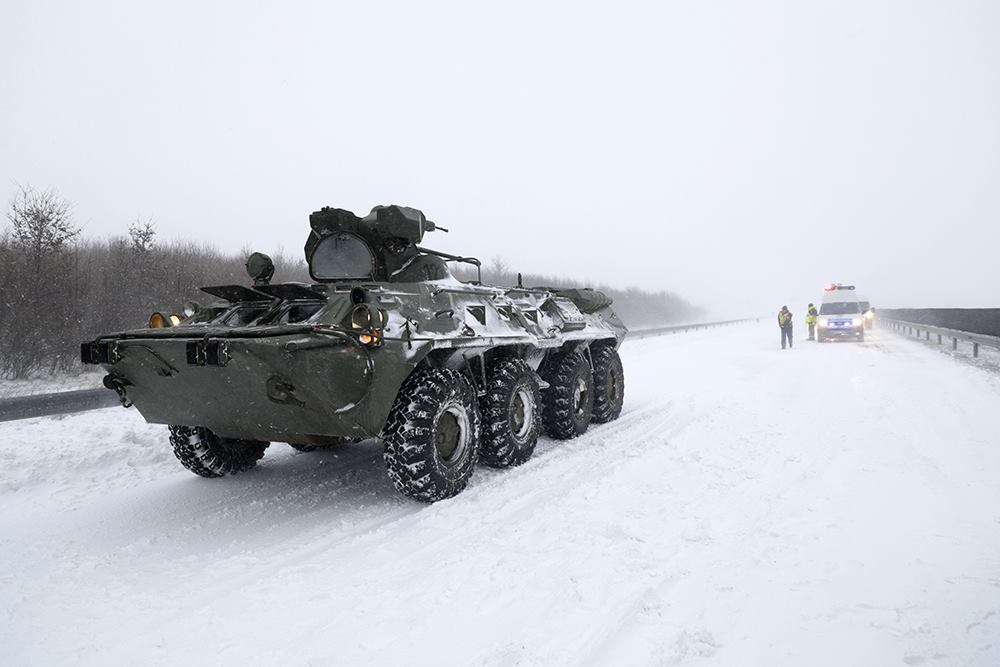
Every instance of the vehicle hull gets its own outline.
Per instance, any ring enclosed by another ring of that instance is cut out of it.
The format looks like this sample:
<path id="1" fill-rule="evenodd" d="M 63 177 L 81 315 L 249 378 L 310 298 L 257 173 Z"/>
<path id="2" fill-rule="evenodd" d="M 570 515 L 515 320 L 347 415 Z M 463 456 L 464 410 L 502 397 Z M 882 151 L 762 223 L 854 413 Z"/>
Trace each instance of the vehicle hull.
<path id="1" fill-rule="evenodd" d="M 227 337 L 225 365 L 201 365 L 188 363 L 187 346 L 213 338 L 147 338 L 118 340 L 115 349 L 116 362 L 105 366 L 113 379 L 121 383 L 128 399 L 150 423 L 195 425 L 207 427 L 220 436 L 230 438 L 315 444 L 331 438 L 365 438 L 377 435 L 391 407 L 397 389 L 422 355 L 418 354 L 398 355 L 390 348 L 370 350 L 345 338 L 292 333 L 258 338 Z"/>
<path id="2" fill-rule="evenodd" d="M 619 345 L 627 330 L 606 306 L 588 315 L 574 310 L 572 302 L 544 290 L 502 289 L 451 283 L 380 286 L 364 285 L 368 298 L 385 307 L 386 324 L 377 346 L 362 344 L 358 331 L 343 328 L 342 290 L 328 287 L 327 308 L 307 324 L 234 327 L 192 325 L 160 329 L 142 329 L 106 335 L 83 346 L 84 361 L 102 364 L 109 374 L 106 384 L 117 387 L 150 423 L 206 427 L 223 438 L 315 444 L 342 439 L 361 439 L 379 436 L 403 382 L 422 363 L 460 370 L 479 383 L 484 358 L 502 348 L 531 361 L 536 368 L 547 352 L 564 348 L 583 349 L 599 339 Z"/>

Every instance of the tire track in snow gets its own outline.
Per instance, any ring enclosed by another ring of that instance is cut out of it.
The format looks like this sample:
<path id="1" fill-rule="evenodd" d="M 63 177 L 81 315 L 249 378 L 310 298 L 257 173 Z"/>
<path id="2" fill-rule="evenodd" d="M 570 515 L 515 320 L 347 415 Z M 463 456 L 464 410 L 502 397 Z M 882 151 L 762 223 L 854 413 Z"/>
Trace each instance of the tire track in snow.
<path id="1" fill-rule="evenodd" d="M 380 448 L 363 444 L 353 446 L 330 467 L 304 479 L 296 476 L 299 460 L 323 454 L 317 452 L 293 454 L 251 473 L 224 480 L 188 480 L 143 492 L 128 502 L 115 499 L 100 501 L 97 530 L 107 539 L 116 531 L 100 527 L 110 523 L 128 538 L 119 547 L 94 558 L 78 550 L 70 571 L 57 567 L 50 575 L 70 579 L 78 567 L 89 563 L 100 571 L 131 569 L 156 570 L 165 582 L 190 577 L 191 561 L 175 563 L 165 556 L 170 552 L 192 554 L 192 547 L 201 553 L 199 567 L 222 574 L 217 585 L 200 586 L 197 596 L 187 596 L 185 605 L 206 606 L 221 596 L 271 575 L 291 575 L 319 560 L 336 559 L 344 552 L 364 549 L 383 540 L 399 524 L 411 529 L 447 510 L 448 503 L 458 507 L 476 501 L 491 503 L 490 497 L 502 492 L 512 478 L 566 477 L 566 470 L 574 468 L 573 458 L 603 452 L 591 472 L 568 485 L 572 487 L 593 483 L 593 474 L 608 475 L 623 461 L 638 454 L 642 447 L 662 443 L 668 426 L 677 419 L 668 406 L 653 404 L 625 412 L 616 422 L 592 427 L 585 435 L 570 441 L 541 440 L 537 455 L 521 467 L 497 471 L 481 468 L 467 491 L 458 498 L 429 507 L 397 497 L 384 478 Z M 327 514 L 340 520 L 341 527 L 333 527 L 321 520 L 292 541 L 277 540 L 265 545 L 256 544 L 251 555 L 244 544 L 248 527 L 266 523 L 279 509 L 299 520 L 304 498 L 312 518 Z M 533 482 L 536 492 L 503 501 L 488 513 L 487 524 L 517 521 L 535 505 L 566 492 L 562 487 Z M 371 489 L 372 484 L 385 485 L 389 496 L 356 508 L 357 495 Z M 81 525 L 68 533 L 77 533 L 80 539 L 96 527 Z M 221 481 L 227 488 L 217 495 L 210 490 Z M 142 529 L 133 533 L 135 526 L 156 526 L 154 533 Z M 627 448 L 614 449 L 610 443 L 627 442 Z M 266 472 L 270 479 L 263 482 L 253 479 Z M 429 543 L 423 550 L 433 549 L 439 543 Z M 192 498 L 190 486 L 200 487 Z M 169 585 L 161 594 L 171 596 Z M 149 507 L 150 496 L 159 501 Z M 323 488 L 333 483 L 332 492 Z"/>
<path id="2" fill-rule="evenodd" d="M 482 503 L 490 505 L 490 511 L 479 516 L 486 533 L 491 525 L 514 523 L 567 491 L 563 486 L 543 483 L 545 478 L 566 479 L 565 469 L 572 468 L 580 456 L 594 457 L 598 445 L 603 463 L 596 471 L 602 476 L 612 475 L 617 467 L 641 453 L 643 447 L 659 446 L 689 423 L 690 419 L 678 419 L 668 405 L 652 405 L 626 413 L 614 422 L 594 427 L 581 437 L 568 441 L 542 440 L 543 448 L 524 465 L 509 469 L 492 471 L 487 480 L 482 479 L 481 469 L 469 487 L 458 497 L 427 506 L 406 501 L 403 506 L 343 531 L 314 531 L 311 539 L 281 550 L 280 554 L 264 554 L 257 557 L 262 570 L 227 578 L 224 587 L 228 589 L 259 580 L 266 569 L 268 576 L 293 577 L 311 571 L 315 563 L 326 560 L 340 561 L 346 551 L 366 552 L 385 540 L 398 527 L 413 532 L 440 521 L 443 515 L 461 514 L 463 506 Z M 523 481 L 534 478 L 531 492 L 504 500 L 494 496 L 503 495 L 511 477 L 516 475 Z M 609 440 L 620 441 L 625 434 L 631 436 L 634 444 L 631 452 L 623 458 L 606 445 Z M 413 557 L 442 547 L 442 540 L 428 541 L 409 555 Z M 569 486 L 594 483 L 592 474 Z M 215 597 L 216 591 L 210 589 L 203 598 L 207 604 Z M 361 456 L 359 462 L 366 465 L 375 463 Z M 463 533 L 458 539 L 468 539 L 468 533 Z"/>

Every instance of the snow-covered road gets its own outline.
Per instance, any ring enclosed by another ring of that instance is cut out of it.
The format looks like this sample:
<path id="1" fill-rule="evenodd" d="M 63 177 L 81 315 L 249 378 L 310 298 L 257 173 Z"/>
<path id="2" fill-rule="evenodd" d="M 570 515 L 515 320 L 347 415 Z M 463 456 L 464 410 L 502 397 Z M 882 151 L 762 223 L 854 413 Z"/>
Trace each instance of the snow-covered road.
<path id="1" fill-rule="evenodd" d="M 875 332 L 864 345 L 799 343 L 793 351 L 777 350 L 777 329 L 766 322 L 626 343 L 623 349 L 628 385 L 623 417 L 566 443 L 543 439 L 533 460 L 505 473 L 481 468 L 465 494 L 428 507 L 398 497 L 385 476 L 375 442 L 337 452 L 299 453 L 276 443 L 257 469 L 233 478 L 206 480 L 187 474 L 171 456 L 165 431 L 122 409 L 0 425 L 0 660 L 5 664 L 55 664 L 778 665 L 999 665 L 1000 644 L 1000 376 L 888 333 Z"/>

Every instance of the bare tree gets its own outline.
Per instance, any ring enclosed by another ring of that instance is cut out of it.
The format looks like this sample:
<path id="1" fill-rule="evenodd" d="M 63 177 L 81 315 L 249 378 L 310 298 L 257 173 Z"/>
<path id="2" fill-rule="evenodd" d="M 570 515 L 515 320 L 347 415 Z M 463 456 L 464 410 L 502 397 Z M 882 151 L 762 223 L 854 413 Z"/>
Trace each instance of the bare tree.
<path id="1" fill-rule="evenodd" d="M 81 229 L 73 223 L 71 213 L 72 205 L 54 189 L 42 191 L 36 189 L 30 186 L 18 186 L 18 192 L 10 199 L 7 217 L 12 224 L 11 237 L 13 244 L 24 252 L 32 267 L 36 280 L 40 275 L 43 261 L 47 256 L 61 251 L 79 235 Z"/>
<path id="2" fill-rule="evenodd" d="M 128 230 L 128 235 L 133 250 L 140 254 L 145 254 L 151 251 L 155 244 L 156 229 L 151 217 L 144 221 L 137 218 L 135 222 L 129 225 Z"/>

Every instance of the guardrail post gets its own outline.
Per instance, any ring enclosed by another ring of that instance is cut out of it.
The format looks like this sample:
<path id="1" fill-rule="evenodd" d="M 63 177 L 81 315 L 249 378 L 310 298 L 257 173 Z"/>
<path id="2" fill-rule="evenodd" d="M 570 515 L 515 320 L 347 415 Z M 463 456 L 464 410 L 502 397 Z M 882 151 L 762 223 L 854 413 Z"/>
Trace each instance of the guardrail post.
<path id="1" fill-rule="evenodd" d="M 975 358 L 979 356 L 979 343 L 975 342 L 973 344 L 973 357 Z"/>
<path id="2" fill-rule="evenodd" d="M 925 332 L 925 338 L 928 342 L 930 339 L 930 331 L 928 330 L 926 331 Z"/>
<path id="3" fill-rule="evenodd" d="M 939 345 L 942 344 L 942 336 L 939 332 L 937 335 L 937 342 Z"/>
<path id="4" fill-rule="evenodd" d="M 952 340 L 952 350 L 957 350 L 957 345 L 958 341 L 957 337 L 953 337 Z"/>

